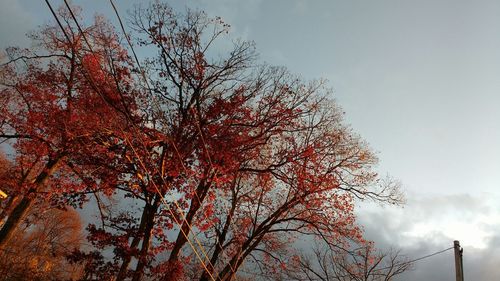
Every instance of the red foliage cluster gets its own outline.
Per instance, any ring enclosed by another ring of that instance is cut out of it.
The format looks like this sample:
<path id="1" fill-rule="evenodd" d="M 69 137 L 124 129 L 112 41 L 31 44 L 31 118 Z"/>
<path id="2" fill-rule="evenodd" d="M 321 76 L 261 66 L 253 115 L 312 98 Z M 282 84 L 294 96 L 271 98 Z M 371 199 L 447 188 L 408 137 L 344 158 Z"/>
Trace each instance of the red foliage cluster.
<path id="1" fill-rule="evenodd" d="M 294 255 L 291 243 L 300 235 L 320 237 L 330 244 L 341 243 L 347 239 L 362 240 L 353 212 L 353 196 L 392 202 L 394 196 L 367 190 L 377 177 L 371 169 L 377 159 L 363 142 L 344 125 L 338 109 L 329 98 L 330 92 L 321 81 L 306 83 L 281 67 L 255 66 L 255 52 L 252 43 L 238 41 L 227 55 L 213 56 L 214 42 L 226 34 L 228 26 L 218 18 L 210 19 L 203 13 L 190 11 L 184 15 L 177 15 L 166 5 L 157 2 L 146 8 L 138 8 L 131 18 L 141 46 L 157 48 L 158 54 L 144 60 L 147 83 L 136 72 L 113 29 L 100 18 L 83 32 L 93 48 L 86 48 L 81 34 L 70 26 L 75 41 L 58 44 L 67 40 L 51 26 L 40 33 L 41 49 L 50 54 L 42 57 L 32 50 L 18 51 L 10 55 L 26 59 L 27 69 L 21 70 L 15 60 L 3 66 L 1 95 L 0 130 L 1 137 L 14 139 L 17 166 L 23 167 L 23 182 L 16 187 L 28 207 L 33 197 L 51 197 L 56 205 L 97 206 L 101 220 L 88 226 L 88 238 L 98 252 L 74 252 L 70 261 L 85 263 L 87 278 L 108 278 L 140 280 L 144 275 L 165 279 L 231 279 L 246 259 L 251 257 L 273 271 L 286 270 L 285 261 Z M 9 217 L 11 229 L 22 214 L 22 209 L 15 209 Z M 88 195 L 95 196 L 92 204 L 85 205 Z M 8 228 L 3 226 L 4 239 L 8 239 Z M 113 253 L 113 258 L 105 258 L 102 252 Z"/>

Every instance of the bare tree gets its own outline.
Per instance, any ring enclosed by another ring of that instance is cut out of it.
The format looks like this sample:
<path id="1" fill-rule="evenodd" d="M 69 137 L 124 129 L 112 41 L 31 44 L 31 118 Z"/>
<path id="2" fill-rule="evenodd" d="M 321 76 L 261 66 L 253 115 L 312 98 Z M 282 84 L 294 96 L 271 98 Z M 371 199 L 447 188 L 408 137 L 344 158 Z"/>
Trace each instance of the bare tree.
<path id="1" fill-rule="evenodd" d="M 386 251 L 376 250 L 371 242 L 353 250 L 349 250 L 339 247 L 334 248 L 328 247 L 321 247 L 317 245 L 313 249 L 311 255 L 305 255 L 297 256 L 293 263 L 292 270 L 288 271 L 287 277 L 293 280 L 328 281 L 392 281 L 394 277 L 412 269 L 413 263 L 398 250 L 390 250 Z"/>

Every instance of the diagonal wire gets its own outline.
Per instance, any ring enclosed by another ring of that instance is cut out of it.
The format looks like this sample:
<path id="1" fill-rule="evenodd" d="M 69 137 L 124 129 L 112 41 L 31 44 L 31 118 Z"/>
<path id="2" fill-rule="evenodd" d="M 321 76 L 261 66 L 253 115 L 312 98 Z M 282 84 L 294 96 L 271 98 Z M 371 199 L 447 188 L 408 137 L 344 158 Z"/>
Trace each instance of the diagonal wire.
<path id="1" fill-rule="evenodd" d="M 208 159 L 211 170 L 213 170 L 215 178 L 217 178 L 217 172 L 214 168 L 212 160 L 203 134 L 200 125 L 199 121 L 195 122 L 203 144 L 204 149 Z M 222 255 L 226 255 L 226 257 L 229 261 L 228 264 L 233 274 L 234 277 L 236 273 L 236 271 L 231 262 L 231 257 L 228 256 L 224 251 L 223 247 L 220 242 L 218 238 L 217 239 L 217 243 L 221 250 Z M 192 111 L 194 116 L 196 116 L 196 112 L 195 112 L 194 108 L 191 108 Z M 237 259 L 239 259 L 241 255 L 238 255 Z M 200 200 L 198 196 L 197 196 L 199 201 Z"/>
<path id="2" fill-rule="evenodd" d="M 376 272 L 381 271 L 386 269 L 390 269 L 399 266 L 404 265 L 408 265 L 415 262 L 432 257 L 439 254 L 443 253 L 452 249 L 454 249 L 454 247 L 450 247 L 424 256 L 417 258 L 404 262 L 394 264 L 394 265 L 376 269 L 372 270 L 372 272 Z M 308 279 L 315 280 L 325 280 L 322 278 L 310 278 Z"/>
<path id="3" fill-rule="evenodd" d="M 88 46 L 92 54 L 96 54 L 93 51 L 91 46 L 86 38 L 84 33 L 77 20 L 71 8 L 66 0 L 64 1 L 78 29 Z M 154 180 L 151 181 L 162 201 L 168 209 L 173 217 L 174 219 L 175 215 L 168 206 L 168 204 L 164 198 L 164 197 L 160 191 Z M 190 232 L 192 232 L 192 227 L 186 219 L 184 213 L 182 209 L 174 199 L 174 202 L 180 213 L 184 222 L 185 222 L 188 227 Z M 143 169 L 147 172 L 147 170 L 143 162 L 140 158 L 138 154 L 132 144 L 124 134 L 126 140 L 129 144 L 134 152 L 140 163 Z M 194 239 L 207 259 L 210 266 L 213 268 L 213 266 L 208 258 L 204 248 L 196 237 L 197 236 L 193 236 Z M 192 247 L 196 254 L 199 258 L 206 270 L 208 270 L 207 266 L 201 259 L 199 255 L 196 251 L 194 247 Z M 192 245 L 188 237 L 189 233 L 187 234 L 183 231 L 181 226 L 181 231 L 184 236 L 188 242 Z M 168 186 L 168 185 L 164 180 L 162 176 L 163 185 Z M 146 149 L 147 149 L 142 139 L 140 141 Z M 177 224 L 181 225 L 178 220 L 175 218 Z M 208 272 L 213 279 L 212 273 Z M 135 127 L 134 123 L 132 121 L 131 124 Z"/>
<path id="4" fill-rule="evenodd" d="M 145 75 L 145 71 L 142 68 L 133 46 L 130 40 L 129 36 L 126 31 L 117 8 L 113 0 L 109 0 L 118 19 L 121 29 L 123 33 L 134 56 L 134 58 L 137 64 L 142 77 L 146 84 L 151 94 L 152 92 L 147 79 Z M 199 123 L 196 123 L 201 139 L 203 143 L 204 149 L 208 158 L 211 170 L 214 172 L 214 177 L 217 178 L 217 172 L 214 168 L 212 160 L 210 155 L 208 151 L 207 145 L 200 127 Z M 187 174 L 187 169 L 182 161 L 182 158 L 179 151 L 177 147 L 173 141 L 170 141 L 179 159 L 182 166 Z M 220 247 L 222 251 L 222 255 L 226 255 L 226 258 L 231 258 L 224 252 L 223 247 L 217 238 L 217 243 L 219 247 Z M 199 196 L 197 192 L 194 192 L 196 198 L 201 207 L 202 201 Z M 231 264 L 229 265 L 233 274 L 236 274 L 235 270 Z M 205 219 L 210 219 L 204 213 Z M 155 105 L 159 107 L 156 102 Z M 193 112 L 194 114 L 194 108 L 192 108 Z"/>
<path id="5" fill-rule="evenodd" d="M 180 225 L 180 223 L 177 219 L 175 215 L 172 211 L 168 206 L 168 204 L 164 198 L 164 197 L 158 187 L 154 181 L 151 181 L 157 192 L 159 194 L 162 201 L 168 209 L 172 216 L 176 222 L 176 223 Z M 206 270 L 208 270 L 207 266 L 206 265 L 199 255 L 194 246 L 187 236 L 189 235 L 184 232 L 181 228 L 181 233 L 183 234 L 195 253 L 202 263 Z M 125 135 L 125 138 L 126 142 L 130 145 L 134 153 L 138 159 L 140 163 L 142 168 L 147 172 L 147 170 L 142 160 L 139 156 L 133 145 L 127 137 Z M 85 37 L 85 36 L 82 30 L 72 12 L 69 6 L 65 0 L 65 2 L 68 8 L 83 37 Z M 185 221 L 185 217 L 180 207 L 175 200 L 174 204 L 175 203 L 177 207 L 181 212 L 184 221 Z M 93 53 L 91 46 L 89 44 L 89 47 Z M 144 146 L 144 143 L 142 139 L 141 142 Z M 188 226 L 191 230 L 191 227 L 188 223 Z M 197 244 L 201 246 L 199 242 Z M 87 39 L 85 41 L 88 43 Z M 194 237 L 195 239 L 196 241 L 196 237 Z M 212 275 L 212 279 L 214 279 Z"/>
<path id="6" fill-rule="evenodd" d="M 126 31 L 117 8 L 113 0 L 109 0 L 117 17 L 122 31 L 134 56 L 135 62 L 136 62 L 142 77 L 150 93 L 152 93 L 149 83 L 146 77 L 145 72 L 141 66 L 140 62 L 128 35 Z M 182 167 L 185 172 L 188 173 L 187 169 L 183 163 L 182 158 L 178 149 L 173 140 L 169 139 L 178 157 Z M 202 201 L 199 196 L 197 192 L 194 192 L 195 196 L 197 200 L 201 207 L 202 205 Z M 153 95 L 153 101 L 160 111 L 161 109 Z M 205 249 L 200 245 L 205 256 L 209 261 L 209 258 L 205 251 Z M 211 160 L 210 159 L 210 164 L 211 170 L 214 170 Z M 204 213 L 205 219 L 210 219 Z M 222 250 L 223 248 L 218 240 L 218 243 Z M 234 270 L 231 266 L 231 269 L 234 274 Z M 213 266 L 212 264 L 212 268 L 214 268 Z M 215 176 L 216 178 L 216 173 Z"/>
<path id="7" fill-rule="evenodd" d="M 181 229 L 181 231 L 194 252 L 210 276 L 212 280 L 215 280 L 201 257 L 192 243 L 189 239 L 188 235 Z M 63 26 L 59 20 L 56 13 L 54 11 L 48 0 L 45 1 L 56 20 L 64 35 L 68 40 L 70 44 L 71 41 Z M 180 224 L 172 210 L 168 206 L 168 204 L 162 195 L 159 189 L 156 185 L 154 181 L 152 182 L 162 201 L 165 205 L 178 225 Z M 85 40 L 88 43 L 83 32 L 69 6 L 66 0 L 64 1 L 68 7 L 70 12 Z M 105 99 L 103 95 L 99 91 L 92 79 L 90 74 L 89 77 L 89 82 L 94 85 L 95 90 L 101 97 L 101 98 Z M 133 149 L 136 156 L 145 170 L 146 171 L 145 167 L 136 151 L 132 145 L 132 149 Z M 174 202 L 182 213 L 182 210 L 176 201 Z M 131 144 L 127 137 L 125 136 L 126 141 Z M 119 129 L 124 133 L 122 128 Z M 183 215 L 183 219 L 185 222 L 185 218 Z M 196 237 L 193 238 L 197 241 Z M 89 45 L 90 49 L 92 47 Z M 92 52 L 93 56 L 95 54 Z M 145 143 L 142 141 L 143 145 Z M 191 226 L 188 224 L 189 228 Z"/>
<path id="8" fill-rule="evenodd" d="M 135 62 L 136 62 L 142 77 L 150 93 L 152 93 L 152 90 L 150 86 L 147 78 L 136 53 L 131 42 L 129 35 L 126 33 L 125 28 L 118 11 L 117 8 L 112 0 L 110 0 L 110 2 L 115 13 L 118 19 L 120 27 L 133 54 Z"/>
<path id="9" fill-rule="evenodd" d="M 138 59 L 137 55 L 125 30 L 121 18 L 113 1 L 111 0 L 110 1 L 117 16 L 122 30 L 132 51 L 134 55 L 134 58 L 137 64 L 148 89 L 151 94 L 152 92 L 147 79 Z M 66 0 L 64 0 L 65 3 L 78 28 L 89 48 L 93 54 L 92 48 L 84 33 Z M 210 155 L 208 152 L 207 146 L 200 128 L 199 124 L 197 122 L 197 127 L 199 131 L 209 162 L 211 170 L 215 171 L 215 177 L 217 177 Z M 199 241 L 194 235 L 194 232 L 193 237 L 203 253 L 209 264 L 213 269 L 215 268 L 211 263 L 210 259 L 206 251 Z M 187 168 L 185 167 L 178 149 L 173 141 L 169 139 L 171 142 L 178 156 L 182 166 L 187 174 Z M 185 216 L 182 210 L 175 201 L 174 203 L 176 204 L 178 209 L 179 209 L 184 221 L 188 227 L 190 232 L 192 232 L 192 226 L 185 218 Z M 217 238 L 217 243 L 221 250 L 221 254 L 226 256 L 226 258 L 231 258 L 224 252 L 224 248 Z M 234 277 L 236 273 L 236 271 L 231 263 L 229 263 L 229 266 Z M 200 205 L 202 205 L 202 201 L 197 193 L 195 192 L 195 196 Z M 162 195 L 156 186 L 155 186 L 160 196 Z M 142 164 L 144 171 L 147 168 Z M 163 178 L 162 179 L 163 183 L 167 185 Z M 205 219 L 209 219 L 204 213 Z M 142 162 L 137 154 L 136 157 Z M 154 105 L 159 106 L 156 102 Z M 184 236 L 187 235 L 182 231 Z M 144 145 L 143 141 L 140 142 Z"/>
<path id="10" fill-rule="evenodd" d="M 408 261 L 395 264 L 395 265 L 377 269 L 373 270 L 374 272 L 377 271 L 381 271 L 387 269 L 393 268 L 397 266 L 409 264 L 425 259 L 432 257 L 439 254 L 443 253 L 452 249 L 454 249 L 454 247 L 450 247 L 443 250 L 438 251 L 421 257 L 411 260 Z"/>

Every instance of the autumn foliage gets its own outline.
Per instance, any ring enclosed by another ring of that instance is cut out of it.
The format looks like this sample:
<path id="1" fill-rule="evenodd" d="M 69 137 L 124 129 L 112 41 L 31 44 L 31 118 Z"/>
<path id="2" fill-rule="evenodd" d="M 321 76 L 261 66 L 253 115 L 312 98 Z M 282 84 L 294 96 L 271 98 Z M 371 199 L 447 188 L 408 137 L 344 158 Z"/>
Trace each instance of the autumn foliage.
<path id="1" fill-rule="evenodd" d="M 0 255 L 0 268 L 1 280 L 78 280 L 81 276 L 82 270 L 82 266 L 77 264 L 71 264 L 67 257 L 68 253 L 81 246 L 83 236 L 79 216 L 76 211 L 70 210 L 47 209 L 43 204 L 38 204 L 32 208 L 19 228 L 17 228 L 14 234 L 15 239 L 10 240 Z"/>
<path id="2" fill-rule="evenodd" d="M 330 246 L 363 239 L 353 212 L 356 199 L 369 199 L 396 204 L 400 198 L 394 185 L 380 181 L 373 169 L 377 159 L 367 145 L 342 121 L 342 112 L 331 98 L 332 94 L 323 80 L 307 82 L 283 68 L 260 64 L 252 43 L 235 39 L 230 47 L 218 45 L 227 41 L 229 26 L 221 20 L 196 11 L 178 14 L 165 4 L 156 2 L 148 6 L 137 6 L 130 18 L 134 49 L 142 48 L 146 54 L 138 64 L 127 51 L 129 47 L 115 29 L 101 17 L 80 32 L 72 15 L 65 8 L 58 11 L 63 25 L 46 26 L 33 36 L 34 48 L 26 50 L 9 49 L 9 59 L 1 66 L 0 107 L 0 137 L 9 144 L 18 179 L 15 183 L 9 182 L 9 191 L 18 199 L 6 209 L 6 219 L 0 232 L 0 249 L 5 249 L 27 213 L 37 200 L 48 200 L 47 210 L 77 208 L 81 213 L 98 215 L 86 228 L 89 244 L 67 254 L 71 264 L 82 266 L 82 280 L 142 280 L 146 278 L 164 280 L 232 280 L 242 268 L 267 272 L 286 270 L 288 262 L 298 254 L 291 245 L 307 236 L 322 240 Z"/>

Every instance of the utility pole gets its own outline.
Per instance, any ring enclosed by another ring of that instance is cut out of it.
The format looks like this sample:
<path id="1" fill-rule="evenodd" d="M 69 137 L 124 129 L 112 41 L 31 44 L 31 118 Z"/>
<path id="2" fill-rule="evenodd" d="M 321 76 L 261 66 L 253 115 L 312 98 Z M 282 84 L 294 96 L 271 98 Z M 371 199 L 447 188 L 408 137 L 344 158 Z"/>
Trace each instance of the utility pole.
<path id="1" fill-rule="evenodd" d="M 460 247 L 460 244 L 458 240 L 455 240 L 454 243 L 455 264 L 456 274 L 456 281 L 464 281 L 463 272 L 463 262 L 462 258 L 463 254 L 463 248 Z"/>

